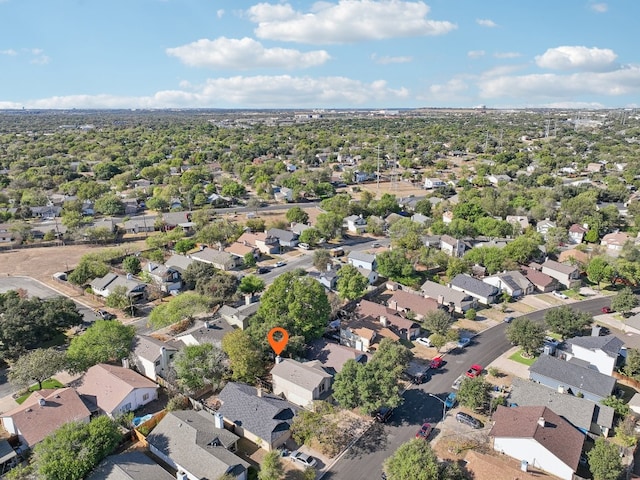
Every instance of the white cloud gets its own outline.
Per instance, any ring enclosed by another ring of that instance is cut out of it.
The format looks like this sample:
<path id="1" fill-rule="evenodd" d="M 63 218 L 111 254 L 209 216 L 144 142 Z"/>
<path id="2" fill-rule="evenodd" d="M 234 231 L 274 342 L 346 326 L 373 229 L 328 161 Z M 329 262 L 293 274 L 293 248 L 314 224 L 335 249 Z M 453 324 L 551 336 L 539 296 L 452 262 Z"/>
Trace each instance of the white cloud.
<path id="1" fill-rule="evenodd" d="M 446 21 L 434 21 L 426 18 L 430 8 L 422 2 L 416 2 L 396 0 L 390 1 L 362 0 L 341 0 L 336 4 L 321 2 L 315 3 L 311 11 L 306 13 L 294 10 L 290 4 L 276 4 L 261 3 L 251 7 L 247 12 L 251 21 L 258 23 L 255 32 L 259 38 L 283 41 L 289 41 L 312 44 L 335 44 L 403 37 L 412 37 L 432 35 L 443 35 L 457 28 L 456 24 Z"/>
<path id="2" fill-rule="evenodd" d="M 567 75 L 551 74 L 537 74 L 514 76 L 497 76 L 491 77 L 485 76 L 478 81 L 481 98 L 499 98 L 506 97 L 535 99 L 536 98 L 575 98 L 582 95 L 595 95 L 613 97 L 624 95 L 640 95 L 640 66 L 631 66 L 608 72 L 580 72 Z"/>
<path id="3" fill-rule="evenodd" d="M 220 9 L 218 10 L 217 10 L 216 14 L 219 19 L 223 17 L 225 12 L 224 9 Z"/>
<path id="4" fill-rule="evenodd" d="M 201 85 L 192 85 L 186 82 L 181 84 L 181 89 L 160 91 L 151 96 L 143 97 L 123 97 L 104 95 L 80 95 L 32 100 L 22 103 L 0 101 L 0 109 L 19 108 L 64 109 L 71 108 L 214 108 L 231 107 L 254 108 L 278 108 L 284 105 L 304 107 L 340 107 L 382 105 L 393 105 L 408 98 L 410 94 L 406 88 L 391 89 L 384 80 L 378 80 L 367 83 L 344 77 L 330 77 L 318 78 L 281 76 L 270 76 L 234 77 L 210 79 Z"/>
<path id="5" fill-rule="evenodd" d="M 195 42 L 166 50 L 167 55 L 178 57 L 183 63 L 189 66 L 246 70 L 256 68 L 306 68 L 321 65 L 329 60 L 330 56 L 326 51 L 322 50 L 307 52 L 292 49 L 276 48 L 265 48 L 261 43 L 250 38 L 232 39 L 222 37 L 215 40 L 201 39 Z"/>
<path id="6" fill-rule="evenodd" d="M 481 26 L 490 28 L 494 28 L 498 26 L 495 22 L 489 19 L 476 19 L 476 23 Z"/>
<path id="7" fill-rule="evenodd" d="M 467 53 L 467 56 L 470 58 L 479 58 L 484 56 L 486 52 L 483 50 L 472 50 Z"/>
<path id="8" fill-rule="evenodd" d="M 544 68 L 560 70 L 580 70 L 597 72 L 611 70 L 617 67 L 615 63 L 617 56 L 611 49 L 591 48 L 580 46 L 561 46 L 554 48 L 550 48 L 543 54 L 535 57 L 536 64 L 540 67 Z"/>
<path id="9" fill-rule="evenodd" d="M 17 56 L 17 51 L 16 51 L 12 49 L 8 49 L 4 50 L 0 50 L 0 55 L 15 56 Z M 0 1 L 1 3 L 1 0 Z"/>
<path id="10" fill-rule="evenodd" d="M 49 63 L 50 63 L 50 57 L 49 57 L 45 55 L 40 55 L 30 60 L 31 65 L 32 64 L 39 65 L 45 65 Z"/>
<path id="11" fill-rule="evenodd" d="M 608 4 L 606 3 L 591 3 L 589 6 L 591 10 L 592 10 L 597 13 L 606 13 L 608 10 Z"/>
<path id="12" fill-rule="evenodd" d="M 378 57 L 377 54 L 371 54 L 371 58 L 375 63 L 384 65 L 389 64 L 409 63 L 413 61 L 413 57 L 409 56 L 382 56 Z"/>
<path id="13" fill-rule="evenodd" d="M 505 59 L 513 58 L 517 58 L 522 56 L 520 53 L 516 52 L 497 52 L 492 55 L 496 58 Z"/>

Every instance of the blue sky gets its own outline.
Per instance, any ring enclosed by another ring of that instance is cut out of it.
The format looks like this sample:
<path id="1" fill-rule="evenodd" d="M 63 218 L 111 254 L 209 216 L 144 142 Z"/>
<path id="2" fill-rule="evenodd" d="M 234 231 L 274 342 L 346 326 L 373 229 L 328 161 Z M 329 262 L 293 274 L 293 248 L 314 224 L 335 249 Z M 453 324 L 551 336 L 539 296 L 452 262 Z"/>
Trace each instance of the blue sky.
<path id="1" fill-rule="evenodd" d="M 429 1 L 397 0 L 257 1 L 235 0 L 0 0 L 0 109 L 21 108 L 375 108 L 463 107 L 516 108 L 543 107 L 572 108 L 634 108 L 640 105 L 640 53 L 636 41 L 640 9 L 640 0 L 433 0 Z"/>

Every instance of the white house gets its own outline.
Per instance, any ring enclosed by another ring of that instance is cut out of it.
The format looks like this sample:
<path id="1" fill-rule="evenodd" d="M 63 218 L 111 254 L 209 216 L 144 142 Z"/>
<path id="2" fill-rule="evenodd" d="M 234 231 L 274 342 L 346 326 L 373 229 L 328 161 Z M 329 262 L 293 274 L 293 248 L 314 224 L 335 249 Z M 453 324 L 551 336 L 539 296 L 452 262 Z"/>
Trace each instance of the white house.
<path id="1" fill-rule="evenodd" d="M 169 365 L 174 356 L 178 351 L 178 349 L 153 337 L 144 335 L 137 335 L 134 341 L 133 352 L 132 356 L 138 371 L 151 380 L 156 381 L 158 376 L 166 379 L 169 369 Z"/>
<path id="2" fill-rule="evenodd" d="M 462 257 L 465 251 L 466 247 L 464 242 L 451 236 L 447 235 L 442 235 L 440 239 L 440 250 L 447 254 L 448 256 L 457 257 Z"/>
<path id="3" fill-rule="evenodd" d="M 358 234 L 363 233 L 366 229 L 367 223 L 365 219 L 361 216 L 357 215 L 351 215 L 344 218 L 344 225 L 349 232 Z"/>
<path id="4" fill-rule="evenodd" d="M 80 383 L 76 389 L 78 393 L 90 399 L 104 413 L 112 417 L 135 410 L 158 398 L 158 385 L 147 378 L 130 369 L 106 364 L 98 364 L 88 369 L 81 379 Z"/>
<path id="5" fill-rule="evenodd" d="M 527 279 L 520 271 L 508 271 L 483 278 L 482 281 L 496 287 L 510 296 L 515 298 L 534 293 L 535 287 L 532 282 Z"/>
<path id="6" fill-rule="evenodd" d="M 424 182 L 424 188 L 427 189 L 433 189 L 446 186 L 446 183 L 442 180 L 438 178 L 426 178 Z"/>
<path id="7" fill-rule="evenodd" d="M 556 222 L 551 221 L 548 219 L 546 219 L 541 221 L 536 224 L 536 231 L 541 234 L 546 238 L 547 232 L 548 234 L 549 229 L 554 228 L 558 227 L 557 226 Z"/>
<path id="8" fill-rule="evenodd" d="M 282 395 L 289 401 L 297 405 L 304 407 L 309 407 L 316 400 L 326 399 L 329 396 L 332 377 L 329 373 L 325 372 L 319 361 L 305 362 L 301 362 L 291 359 L 284 359 L 277 361 L 271 371 L 273 391 L 274 395 Z"/>
<path id="9" fill-rule="evenodd" d="M 587 362 L 594 368 L 601 373 L 611 376 L 614 369 L 624 343 L 620 339 L 613 335 L 607 335 L 605 336 L 588 336 L 576 337 L 566 340 L 565 345 L 560 354 L 564 355 L 565 359 L 569 361 L 574 358 Z"/>
<path id="10" fill-rule="evenodd" d="M 481 303 L 487 305 L 495 303 L 500 292 L 498 288 L 490 284 L 486 283 L 467 274 L 459 274 L 451 280 L 449 286 L 453 289 L 467 294 L 477 299 Z"/>
<path id="11" fill-rule="evenodd" d="M 348 263 L 356 268 L 360 268 L 368 270 L 376 270 L 377 268 L 376 256 L 372 254 L 364 253 L 366 252 L 351 251 L 347 258 Z"/>
<path id="12" fill-rule="evenodd" d="M 542 470 L 565 480 L 572 480 L 575 472 L 577 472 L 585 436 L 567 421 L 548 408 L 543 406 L 508 407 L 499 406 L 493 417 L 495 422 L 489 434 L 493 441 L 494 450 L 519 460 L 524 468 L 529 465 Z"/>

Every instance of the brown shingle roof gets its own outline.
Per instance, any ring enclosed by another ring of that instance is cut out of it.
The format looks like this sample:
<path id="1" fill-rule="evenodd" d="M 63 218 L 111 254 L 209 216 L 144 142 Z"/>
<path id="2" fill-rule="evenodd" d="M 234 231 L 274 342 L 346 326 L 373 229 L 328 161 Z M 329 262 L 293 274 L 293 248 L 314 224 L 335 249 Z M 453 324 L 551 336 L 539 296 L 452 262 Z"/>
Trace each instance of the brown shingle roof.
<path id="1" fill-rule="evenodd" d="M 555 280 L 555 279 L 546 274 L 539 271 L 533 268 L 523 267 L 523 271 L 525 272 L 525 276 L 535 285 L 541 287 L 546 287 L 552 284 Z"/>
<path id="2" fill-rule="evenodd" d="M 409 320 L 397 315 L 395 311 L 377 303 L 366 300 L 361 300 L 361 301 L 355 312 L 359 316 L 365 317 L 367 316 L 379 319 L 379 317 L 384 316 L 388 319 L 389 322 L 399 328 L 408 330 L 419 326 L 416 322 Z"/>
<path id="3" fill-rule="evenodd" d="M 493 437 L 520 438 L 528 438 L 533 439 L 564 463 L 575 471 L 577 469 L 584 441 L 584 435 L 576 429 L 568 422 L 548 408 L 543 406 L 533 406 L 509 407 L 499 406 L 493 417 L 495 422 L 489 434 Z M 539 419 L 543 419 L 545 426 L 539 425 Z"/>
<path id="4" fill-rule="evenodd" d="M 33 446 L 64 424 L 73 421 L 81 421 L 90 417 L 90 412 L 76 392 L 71 388 L 56 389 L 45 389 L 35 392 L 20 406 L 3 414 L 2 417 L 11 417 L 17 430 L 19 430 L 29 446 Z M 44 405 L 39 405 L 40 399 L 44 399 Z"/>
<path id="5" fill-rule="evenodd" d="M 400 290 L 396 290 L 388 301 L 390 302 L 395 301 L 399 308 L 411 310 L 412 312 L 424 315 L 425 313 L 437 310 L 439 306 L 438 301 L 432 298 L 427 298 L 420 295 Z"/>

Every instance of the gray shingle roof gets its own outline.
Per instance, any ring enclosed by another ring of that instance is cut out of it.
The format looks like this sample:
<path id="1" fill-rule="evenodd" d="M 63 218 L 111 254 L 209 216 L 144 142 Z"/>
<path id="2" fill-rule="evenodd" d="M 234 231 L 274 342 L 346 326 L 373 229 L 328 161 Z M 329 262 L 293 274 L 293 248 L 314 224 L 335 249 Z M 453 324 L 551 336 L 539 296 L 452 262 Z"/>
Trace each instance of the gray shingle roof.
<path id="1" fill-rule="evenodd" d="M 175 480 L 175 477 L 165 470 L 158 464 L 153 461 L 150 457 L 139 451 L 132 451 L 117 455 L 113 455 L 108 457 L 102 462 L 98 466 L 88 478 L 87 480 Z"/>
<path id="2" fill-rule="evenodd" d="M 256 388 L 245 384 L 229 382 L 218 395 L 223 405 L 218 409 L 227 421 L 241 425 L 243 429 L 247 430 L 270 444 L 281 435 L 283 431 L 289 430 L 295 414 L 298 410 L 296 406 L 279 397 L 264 393 L 259 398 Z"/>
<path id="3" fill-rule="evenodd" d="M 195 261 L 194 259 L 181 255 L 174 254 L 165 262 L 165 266 L 172 268 L 174 268 L 180 272 L 184 272 L 188 267 L 191 264 Z"/>
<path id="4" fill-rule="evenodd" d="M 239 437 L 228 430 L 216 428 L 212 414 L 202 411 L 185 410 L 169 412 L 155 428 L 147 438 L 148 442 L 168 457 L 198 478 L 217 478 L 237 466 L 243 466 L 246 470 L 250 465 L 226 449 L 237 441 Z"/>
<path id="5" fill-rule="evenodd" d="M 316 388 L 327 378 L 331 378 L 331 375 L 327 373 L 323 370 L 318 362 L 315 367 L 312 363 L 304 363 L 296 361 L 292 359 L 284 359 L 279 363 L 275 364 L 271 371 L 272 376 L 276 376 L 287 380 L 303 388 L 308 391 L 312 391 Z"/>
<path id="6" fill-rule="evenodd" d="M 348 259 L 356 260 L 361 262 L 370 263 L 372 264 L 376 260 L 376 256 L 374 255 L 363 252 L 355 251 L 351 251 L 348 256 Z"/>
<path id="7" fill-rule="evenodd" d="M 460 274 L 450 281 L 451 285 L 464 290 L 467 292 L 485 297 L 496 296 L 500 291 L 495 287 L 479 280 L 466 274 Z"/>
<path id="8" fill-rule="evenodd" d="M 529 367 L 529 372 L 537 374 L 561 382 L 568 387 L 580 391 L 588 392 L 603 398 L 609 396 L 613 390 L 616 382 L 615 378 L 601 373 L 595 370 L 577 365 L 573 363 L 558 359 L 549 355 L 541 355 L 535 363 Z"/>
<path id="9" fill-rule="evenodd" d="M 298 234 L 294 233 L 294 232 L 282 229 L 272 228 L 267 231 L 267 235 L 278 238 L 282 242 L 292 242 L 298 238 Z"/>
<path id="10" fill-rule="evenodd" d="M 610 357 L 617 358 L 621 348 L 625 343 L 614 335 L 607 335 L 605 336 L 589 336 L 575 337 L 567 340 L 566 343 L 572 346 L 579 346 L 586 349 L 593 350 L 601 350 L 606 353 Z"/>
<path id="11" fill-rule="evenodd" d="M 176 347 L 150 336 L 141 335 L 137 335 L 134 340 L 133 345 L 133 352 L 138 357 L 154 362 L 161 356 L 161 349 L 164 348 L 168 350 L 177 351 Z"/>

